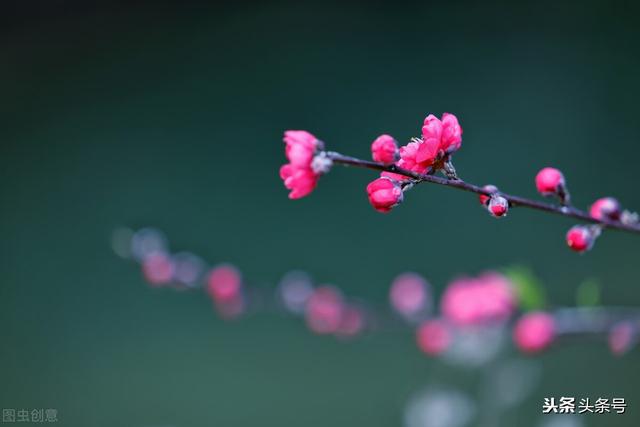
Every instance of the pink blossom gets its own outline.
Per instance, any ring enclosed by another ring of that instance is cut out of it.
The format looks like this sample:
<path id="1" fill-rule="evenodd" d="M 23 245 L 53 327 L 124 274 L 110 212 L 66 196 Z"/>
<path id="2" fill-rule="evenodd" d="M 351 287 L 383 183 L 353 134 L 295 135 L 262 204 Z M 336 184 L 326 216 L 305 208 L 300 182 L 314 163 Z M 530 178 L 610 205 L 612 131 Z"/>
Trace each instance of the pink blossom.
<path id="1" fill-rule="evenodd" d="M 320 334 L 326 334 L 335 333 L 340 326 L 345 307 L 342 295 L 337 289 L 329 286 L 321 286 L 314 290 L 307 303 L 306 310 L 306 321 L 309 328 L 314 332 Z"/>
<path id="2" fill-rule="evenodd" d="M 440 147 L 445 153 L 450 154 L 456 151 L 461 147 L 462 137 L 462 130 L 455 115 L 448 113 L 444 113 L 442 117 L 442 134 Z"/>
<path id="3" fill-rule="evenodd" d="M 331 161 L 326 157 L 316 156 L 323 145 L 315 136 L 308 132 L 301 130 L 297 131 L 290 130 L 285 132 L 284 136 L 285 148 L 285 154 L 290 163 L 283 165 L 280 169 L 280 176 L 284 183 L 286 188 L 290 190 L 289 199 L 296 199 L 301 198 L 311 193 L 315 187 L 320 174 L 327 171 Z M 313 162 L 317 157 L 319 161 Z"/>
<path id="4" fill-rule="evenodd" d="M 152 286 L 161 286 L 170 283 L 173 278 L 175 267 L 174 263 L 167 254 L 160 252 L 156 252 L 145 257 L 142 263 L 142 270 L 145 278 Z"/>
<path id="5" fill-rule="evenodd" d="M 423 277 L 416 273 L 402 273 L 393 280 L 390 290 L 389 296 L 392 307 L 401 315 L 411 318 L 425 311 L 428 297 L 427 292 L 427 282 Z"/>
<path id="6" fill-rule="evenodd" d="M 454 281 L 446 288 L 441 301 L 441 311 L 446 318 L 453 323 L 462 326 L 496 321 L 501 322 L 507 320 L 514 310 L 516 305 L 516 299 L 512 284 L 506 277 L 498 273 L 490 272 L 482 275 L 477 278 L 461 278 Z"/>
<path id="7" fill-rule="evenodd" d="M 591 205 L 590 210 L 590 217 L 600 220 L 606 219 L 611 220 L 619 220 L 621 215 L 621 207 L 619 202 L 615 198 L 609 197 L 605 197 L 597 200 Z"/>
<path id="8" fill-rule="evenodd" d="M 438 355 L 445 351 L 451 344 L 451 333 L 446 323 L 446 322 L 437 319 L 433 320 L 427 320 L 421 324 L 416 333 L 416 339 L 419 349 L 425 353 L 433 356 Z"/>
<path id="9" fill-rule="evenodd" d="M 399 152 L 397 143 L 395 139 L 389 135 L 383 134 L 375 139 L 371 146 L 372 156 L 373 160 L 379 162 L 387 164 L 391 164 L 395 162 L 399 159 Z"/>
<path id="10" fill-rule="evenodd" d="M 551 167 L 545 167 L 538 172 L 535 179 L 536 186 L 539 193 L 546 196 L 559 194 L 565 184 L 564 176 L 559 170 Z"/>
<path id="11" fill-rule="evenodd" d="M 516 324 L 514 328 L 513 337 L 515 343 L 520 350 L 527 353 L 535 353 L 545 349 L 553 342 L 555 335 L 555 324 L 553 316 L 547 313 L 541 312 L 531 312 L 521 317 Z"/>
<path id="12" fill-rule="evenodd" d="M 290 164 L 284 164 L 280 170 L 280 177 L 283 179 L 285 187 L 290 190 L 289 197 L 291 199 L 296 199 L 304 197 L 311 193 L 316 187 L 318 179 L 318 175 L 310 168 L 298 168 Z"/>
<path id="13" fill-rule="evenodd" d="M 364 328 L 365 324 L 364 314 L 360 308 L 353 306 L 345 306 L 341 318 L 335 333 L 338 336 L 342 338 L 351 338 L 361 333 Z"/>
<path id="14" fill-rule="evenodd" d="M 389 178 L 381 177 L 368 184 L 367 189 L 368 197 L 371 204 L 377 211 L 385 213 L 389 212 L 395 206 L 402 202 L 403 198 L 403 193 L 399 183 Z"/>
<path id="15" fill-rule="evenodd" d="M 209 273 L 207 279 L 207 290 L 211 298 L 217 303 L 234 302 L 241 294 L 241 287 L 242 281 L 240 273 L 235 267 L 229 264 L 222 264 L 213 268 Z"/>
<path id="16" fill-rule="evenodd" d="M 573 250 L 577 252 L 584 252 L 592 248 L 596 238 L 594 234 L 588 226 L 578 225 L 574 226 L 567 232 L 566 237 L 567 245 Z"/>
<path id="17" fill-rule="evenodd" d="M 432 143 L 420 142 L 413 141 L 400 148 L 400 153 L 401 159 L 396 165 L 402 168 L 419 174 L 423 174 L 428 172 L 433 164 L 436 156 L 432 156 L 427 152 Z M 420 151 L 422 148 L 422 154 Z"/>
<path id="18" fill-rule="evenodd" d="M 315 136 L 308 132 L 303 130 L 289 130 L 284 132 L 284 141 L 286 145 L 285 150 L 285 154 L 291 165 L 300 168 L 309 168 L 313 159 L 314 155 L 321 145 L 320 141 Z"/>

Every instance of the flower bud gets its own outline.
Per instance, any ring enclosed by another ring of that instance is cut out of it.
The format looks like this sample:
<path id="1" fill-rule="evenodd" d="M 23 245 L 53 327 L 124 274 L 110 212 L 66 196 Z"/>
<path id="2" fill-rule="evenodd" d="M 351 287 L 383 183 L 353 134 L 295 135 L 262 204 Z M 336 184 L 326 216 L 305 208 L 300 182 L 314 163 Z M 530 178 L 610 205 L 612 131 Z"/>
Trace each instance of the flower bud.
<path id="1" fill-rule="evenodd" d="M 565 180 L 563 174 L 557 169 L 550 167 L 545 167 L 537 173 L 535 180 L 538 192 L 544 196 L 561 195 L 564 193 Z"/>
<path id="2" fill-rule="evenodd" d="M 385 213 L 389 212 L 395 206 L 402 202 L 403 198 L 403 193 L 400 184 L 396 181 L 386 177 L 381 177 L 368 184 L 367 189 L 368 197 L 371 204 L 377 211 Z"/>
<path id="3" fill-rule="evenodd" d="M 490 199 L 493 194 L 498 192 L 499 191 L 497 187 L 493 185 L 485 185 L 485 186 L 481 188 L 486 191 L 490 195 L 480 194 L 479 197 L 480 203 L 484 206 L 486 206 Z"/>
<path id="4" fill-rule="evenodd" d="M 497 194 L 495 194 L 490 197 L 487 208 L 491 215 L 497 218 L 501 217 L 506 216 L 509 208 L 509 203 L 507 199 Z"/>
<path id="5" fill-rule="evenodd" d="M 553 316 L 547 313 L 541 312 L 532 312 L 522 316 L 517 322 L 514 328 L 513 337 L 516 346 L 522 351 L 528 353 L 535 353 L 546 349 L 553 341 L 555 337 L 555 322 Z"/>
<path id="6" fill-rule="evenodd" d="M 594 228 L 588 226 L 576 225 L 569 230 L 566 235 L 566 240 L 569 247 L 573 250 L 581 253 L 591 249 L 599 232 L 596 232 Z"/>
<path id="7" fill-rule="evenodd" d="M 396 140 L 389 135 L 383 134 L 375 139 L 371 146 L 372 157 L 374 161 L 380 162 L 386 164 L 392 164 L 400 158 L 398 146 Z"/>
<path id="8" fill-rule="evenodd" d="M 449 348 L 451 341 L 451 333 L 446 323 L 441 320 L 436 319 L 434 320 L 427 320 L 420 325 L 416 333 L 416 341 L 418 346 L 421 351 L 428 355 L 434 356 L 440 354 Z"/>
<path id="9" fill-rule="evenodd" d="M 619 202 L 615 198 L 609 197 L 605 197 L 597 200 L 591 205 L 590 210 L 590 216 L 598 220 L 619 220 L 621 216 L 622 210 Z"/>

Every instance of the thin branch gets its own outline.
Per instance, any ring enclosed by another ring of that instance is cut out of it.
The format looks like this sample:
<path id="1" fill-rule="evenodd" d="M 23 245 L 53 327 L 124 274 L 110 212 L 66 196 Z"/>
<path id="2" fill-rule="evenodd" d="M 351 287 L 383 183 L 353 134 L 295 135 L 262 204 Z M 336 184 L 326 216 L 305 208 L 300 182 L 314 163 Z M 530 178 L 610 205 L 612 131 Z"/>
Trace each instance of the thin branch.
<path id="1" fill-rule="evenodd" d="M 399 167 L 395 165 L 390 165 L 343 155 L 339 153 L 329 151 L 326 155 L 336 163 L 352 166 L 390 172 L 405 176 L 413 179 L 419 182 L 426 182 L 455 188 L 461 190 L 477 194 L 492 195 L 481 187 L 464 181 L 459 179 L 455 180 L 436 176 L 416 173 Z M 533 200 L 500 192 L 500 195 L 509 201 L 510 205 L 515 207 L 520 206 L 551 213 L 576 219 L 585 222 L 601 225 L 602 227 L 640 234 L 640 225 L 632 225 L 606 219 L 599 220 L 592 217 L 586 212 L 570 206 L 560 206 Z"/>

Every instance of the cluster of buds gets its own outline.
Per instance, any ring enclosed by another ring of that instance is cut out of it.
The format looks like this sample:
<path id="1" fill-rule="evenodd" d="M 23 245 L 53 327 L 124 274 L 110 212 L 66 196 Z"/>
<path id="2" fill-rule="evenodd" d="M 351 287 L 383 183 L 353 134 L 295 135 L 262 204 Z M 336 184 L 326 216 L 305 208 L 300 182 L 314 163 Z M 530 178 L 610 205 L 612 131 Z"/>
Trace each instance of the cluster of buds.
<path id="1" fill-rule="evenodd" d="M 578 252 L 584 252 L 591 248 L 603 229 L 609 227 L 640 233 L 640 223 L 638 215 L 622 209 L 616 199 L 609 197 L 602 198 L 593 203 L 588 214 L 573 207 L 564 174 L 554 167 L 545 167 L 538 172 L 535 178 L 535 185 L 541 195 L 558 199 L 560 206 L 547 204 L 501 193 L 495 185 L 487 185 L 481 188 L 460 180 L 452 163 L 452 155 L 462 147 L 462 129 L 455 114 L 444 113 L 440 119 L 430 113 L 424 120 L 420 137 L 414 137 L 406 145 L 400 146 L 392 136 L 384 134 L 376 138 L 371 145 L 371 155 L 373 162 L 345 156 L 335 152 L 324 151 L 324 143 L 307 131 L 286 131 L 284 137 L 286 146 L 285 153 L 289 163 L 281 167 L 280 175 L 290 192 L 289 197 L 295 200 L 311 193 L 316 186 L 319 176 L 329 171 L 334 162 L 382 171 L 380 177 L 367 184 L 366 191 L 370 204 L 378 212 L 387 213 L 404 201 L 405 192 L 421 181 L 451 186 L 479 194 L 480 203 L 495 218 L 505 217 L 510 209 L 517 205 L 562 215 L 575 217 L 595 225 L 573 227 L 567 234 L 566 240 L 570 248 Z M 432 176 L 441 171 L 446 178 Z"/>
<path id="2" fill-rule="evenodd" d="M 267 294 L 264 287 L 251 287 L 243 279 L 239 268 L 227 263 L 219 264 L 210 267 L 198 256 L 189 252 L 170 253 L 166 237 L 159 230 L 144 228 L 134 232 L 124 228 L 114 234 L 114 250 L 123 257 L 137 261 L 140 265 L 143 276 L 151 287 L 184 290 L 202 289 L 211 300 L 218 315 L 224 319 L 235 319 L 251 311 L 279 309 L 302 319 L 312 333 L 343 338 L 354 338 L 366 332 L 394 329 L 401 325 L 414 330 L 417 349 L 430 356 L 451 357 L 470 352 L 464 342 L 475 335 L 482 342 L 487 331 L 504 331 L 510 329 L 514 345 L 524 353 L 531 354 L 543 351 L 565 335 L 606 333 L 612 354 L 622 355 L 637 343 L 640 316 L 633 312 L 628 316 L 619 316 L 603 321 L 601 313 L 596 310 L 593 316 L 585 316 L 584 310 L 563 308 L 553 312 L 531 311 L 518 315 L 521 306 L 516 285 L 509 276 L 496 271 L 489 271 L 473 277 L 459 277 L 450 282 L 443 291 L 437 308 L 431 286 L 423 276 L 414 272 L 402 273 L 392 280 L 388 295 L 391 311 L 375 309 L 373 305 L 349 298 L 336 286 L 324 284 L 316 285 L 306 273 L 295 271 L 286 274 L 275 289 Z"/>

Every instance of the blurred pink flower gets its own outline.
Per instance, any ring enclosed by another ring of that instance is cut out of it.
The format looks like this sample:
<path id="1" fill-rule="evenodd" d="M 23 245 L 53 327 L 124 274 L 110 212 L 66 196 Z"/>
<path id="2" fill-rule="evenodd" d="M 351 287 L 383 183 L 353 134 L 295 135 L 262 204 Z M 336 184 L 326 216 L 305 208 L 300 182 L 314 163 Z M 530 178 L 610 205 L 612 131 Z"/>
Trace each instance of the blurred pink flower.
<path id="1" fill-rule="evenodd" d="M 488 272 L 476 278 L 461 278 L 454 281 L 446 288 L 441 301 L 441 311 L 448 320 L 455 324 L 463 326 L 489 322 L 493 321 L 502 322 L 510 317 L 516 306 L 516 299 L 512 284 L 506 277 L 496 272 Z"/>
<path id="2" fill-rule="evenodd" d="M 546 349 L 553 341 L 555 334 L 555 324 L 553 316 L 544 312 L 531 312 L 522 316 L 517 322 L 514 328 L 513 337 L 515 343 L 520 350 L 527 353 L 535 353 Z"/>
<path id="3" fill-rule="evenodd" d="M 307 303 L 306 310 L 306 319 L 308 327 L 314 332 L 320 334 L 326 334 L 335 333 L 338 329 L 341 323 L 345 306 L 342 295 L 336 288 L 329 286 L 322 286 L 315 289 Z"/>
<path id="4" fill-rule="evenodd" d="M 433 320 L 428 320 L 422 323 L 417 330 L 416 335 L 416 341 L 420 350 L 429 355 L 439 355 L 447 349 L 451 343 L 451 333 L 446 323 L 446 322 L 437 319 Z"/>
<path id="5" fill-rule="evenodd" d="M 344 338 L 351 338 L 361 333 L 364 328 L 365 324 L 364 314 L 363 314 L 362 310 L 354 306 L 346 306 L 343 310 L 339 324 L 335 332 L 337 336 Z"/>
<path id="6" fill-rule="evenodd" d="M 156 252 L 145 257 L 142 262 L 142 270 L 145 278 L 152 286 L 159 286 L 167 284 L 171 282 L 173 278 L 175 267 L 173 262 L 170 256 L 161 252 Z"/>
<path id="7" fill-rule="evenodd" d="M 390 290 L 389 296 L 391 305 L 395 311 L 406 317 L 411 318 L 425 311 L 428 297 L 427 292 L 427 282 L 423 277 L 416 273 L 409 272 L 398 275 L 393 281 Z"/>
<path id="8" fill-rule="evenodd" d="M 627 352 L 634 343 L 636 332 L 635 326 L 630 321 L 625 321 L 617 324 L 612 327 L 609 333 L 608 340 L 609 347 L 612 353 L 619 356 Z"/>
<path id="9" fill-rule="evenodd" d="M 241 287 L 242 281 L 240 273 L 234 265 L 226 264 L 222 264 L 213 268 L 209 273 L 207 279 L 207 290 L 211 298 L 217 303 L 232 302 L 241 296 Z"/>

